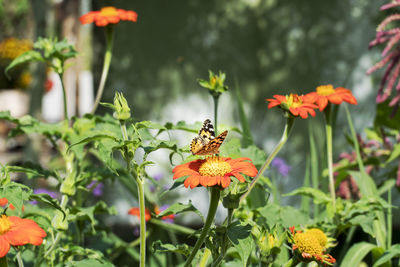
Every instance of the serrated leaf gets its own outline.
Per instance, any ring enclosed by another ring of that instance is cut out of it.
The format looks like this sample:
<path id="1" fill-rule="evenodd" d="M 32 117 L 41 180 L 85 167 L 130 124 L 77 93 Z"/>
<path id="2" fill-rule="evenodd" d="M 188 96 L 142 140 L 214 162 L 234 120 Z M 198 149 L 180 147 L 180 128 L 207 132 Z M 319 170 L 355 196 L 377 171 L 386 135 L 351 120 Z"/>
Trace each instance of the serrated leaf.
<path id="1" fill-rule="evenodd" d="M 377 246 L 373 244 L 365 242 L 361 242 L 361 243 L 354 244 L 348 251 L 345 256 L 340 266 L 341 267 L 358 266 L 368 253 L 372 251 L 372 249 L 376 248 Z"/>
<path id="2" fill-rule="evenodd" d="M 173 214 L 177 214 L 185 212 L 194 212 L 201 217 L 201 218 L 204 223 L 204 218 L 200 211 L 196 208 L 193 206 L 191 201 L 190 200 L 188 204 L 176 203 L 175 203 L 157 215 L 158 218 L 162 218 L 161 217 Z"/>
<path id="3" fill-rule="evenodd" d="M 187 256 L 191 255 L 190 254 L 192 249 L 186 244 L 181 244 L 176 246 L 171 244 L 164 244 L 159 240 L 157 240 L 157 241 L 153 243 L 153 247 L 152 247 L 154 252 L 172 252 L 177 253 Z"/>
<path id="4" fill-rule="evenodd" d="M 39 52 L 32 50 L 30 51 L 28 51 L 22 54 L 16 58 L 9 64 L 5 70 L 6 76 L 8 72 L 8 71 L 13 68 L 17 66 L 28 62 L 43 61 L 44 61 L 43 57 L 42 56 Z"/>
<path id="5" fill-rule="evenodd" d="M 166 130 L 168 129 L 164 126 L 160 124 L 150 121 L 140 121 L 135 124 L 136 129 L 138 129 L 144 128 L 151 129 Z"/>
<path id="6" fill-rule="evenodd" d="M 325 193 L 320 190 L 315 188 L 305 187 L 301 187 L 289 193 L 283 195 L 285 196 L 302 195 L 310 197 L 313 199 L 314 203 L 319 204 L 326 204 L 331 202 L 331 198 Z"/>
<path id="7" fill-rule="evenodd" d="M 143 146 L 143 150 L 144 150 L 146 154 L 148 154 L 155 151 L 159 149 L 169 149 L 175 151 L 177 151 L 177 143 L 178 142 L 174 141 L 156 140 L 154 141 L 153 141 L 149 144 L 145 146 Z"/>
<path id="8" fill-rule="evenodd" d="M 114 265 L 112 263 L 99 260 L 95 259 L 84 259 L 86 260 L 68 262 L 65 266 L 68 267 L 114 267 Z"/>
<path id="9" fill-rule="evenodd" d="M 50 195 L 46 194 L 42 193 L 44 194 L 31 194 L 29 199 L 32 200 L 36 200 L 53 207 L 54 208 L 62 212 L 64 217 L 63 219 L 63 221 L 66 215 L 64 211 L 61 207 L 57 199 L 52 198 Z"/>
<path id="10" fill-rule="evenodd" d="M 7 198 L 9 203 L 13 205 L 19 215 L 22 211 L 23 202 L 27 200 L 29 200 L 29 198 L 32 192 L 32 190 L 28 187 L 18 183 L 12 182 L 8 184 L 7 185 L 0 188 L 0 198 Z"/>
<path id="11" fill-rule="evenodd" d="M 245 266 L 248 259 L 253 249 L 254 244 L 253 239 L 251 235 L 252 226 L 249 224 L 242 224 L 238 221 L 234 222 L 228 226 L 227 230 L 227 234 L 229 239 L 238 252 L 241 258 L 243 266 Z"/>

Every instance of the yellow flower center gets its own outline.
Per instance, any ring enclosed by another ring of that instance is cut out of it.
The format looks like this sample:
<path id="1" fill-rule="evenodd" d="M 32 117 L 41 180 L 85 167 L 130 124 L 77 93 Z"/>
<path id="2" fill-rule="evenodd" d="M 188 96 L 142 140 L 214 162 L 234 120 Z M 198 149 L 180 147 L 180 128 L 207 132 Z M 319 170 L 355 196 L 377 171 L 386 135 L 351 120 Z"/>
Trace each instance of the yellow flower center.
<path id="1" fill-rule="evenodd" d="M 4 234 L 4 233 L 8 232 L 12 225 L 11 221 L 10 221 L 6 215 L 2 215 L 0 218 L 0 235 Z"/>
<path id="2" fill-rule="evenodd" d="M 218 157 L 208 157 L 204 163 L 200 166 L 199 171 L 200 175 L 205 176 L 209 176 L 213 177 L 218 176 L 223 176 L 228 173 L 232 171 L 231 165 L 224 160 L 223 160 Z"/>
<path id="3" fill-rule="evenodd" d="M 102 16 L 117 16 L 118 14 L 118 13 L 115 7 L 103 7 L 100 12 Z"/>
<path id="4" fill-rule="evenodd" d="M 297 95 L 291 94 L 288 96 L 286 96 L 288 108 L 292 107 L 295 108 L 296 108 L 302 105 L 302 101 L 301 100 Z"/>
<path id="5" fill-rule="evenodd" d="M 307 229 L 306 234 L 308 234 L 314 236 L 318 241 L 320 245 L 321 245 L 324 249 L 328 241 L 327 237 L 322 230 L 315 228 L 313 228 L 308 230 Z"/>
<path id="6" fill-rule="evenodd" d="M 336 92 L 335 91 L 335 90 L 333 86 L 331 85 L 321 85 L 323 86 L 318 86 L 316 90 L 317 90 L 317 94 L 320 95 L 325 96 L 330 95 Z"/>
<path id="7" fill-rule="evenodd" d="M 275 238 L 273 238 L 275 237 L 271 234 L 268 235 L 269 246 L 272 248 L 274 245 Z"/>
<path id="8" fill-rule="evenodd" d="M 322 255 L 323 251 L 323 249 L 318 240 L 316 237 L 310 234 L 304 233 L 296 233 L 293 238 L 295 243 L 299 250 L 303 253 L 303 252 L 307 253 L 311 255 Z"/>

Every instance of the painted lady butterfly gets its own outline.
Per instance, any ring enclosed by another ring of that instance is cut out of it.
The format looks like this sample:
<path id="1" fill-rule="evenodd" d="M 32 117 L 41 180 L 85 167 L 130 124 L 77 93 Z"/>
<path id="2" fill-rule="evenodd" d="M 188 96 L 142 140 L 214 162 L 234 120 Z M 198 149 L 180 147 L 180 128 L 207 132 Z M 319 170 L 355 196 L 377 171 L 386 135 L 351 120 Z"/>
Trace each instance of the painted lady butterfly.
<path id="1" fill-rule="evenodd" d="M 219 148 L 223 142 L 226 137 L 228 132 L 227 130 L 222 133 L 216 137 L 215 136 L 214 128 L 210 120 L 206 119 L 203 124 L 203 126 L 200 130 L 197 136 L 192 140 L 191 145 L 191 151 L 193 155 L 211 155 L 219 153 Z"/>

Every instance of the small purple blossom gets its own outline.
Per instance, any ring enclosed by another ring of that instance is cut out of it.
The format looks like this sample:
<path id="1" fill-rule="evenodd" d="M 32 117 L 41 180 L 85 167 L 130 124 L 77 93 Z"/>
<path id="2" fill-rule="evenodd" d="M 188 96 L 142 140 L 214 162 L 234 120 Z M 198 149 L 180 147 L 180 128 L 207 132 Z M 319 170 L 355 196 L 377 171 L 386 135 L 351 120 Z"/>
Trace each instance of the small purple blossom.
<path id="1" fill-rule="evenodd" d="M 33 192 L 35 194 L 47 194 L 51 197 L 55 199 L 58 197 L 58 194 L 55 192 L 48 190 L 45 188 L 36 188 L 38 189 L 34 189 Z M 35 205 L 39 204 L 37 200 L 32 200 L 34 201 L 30 201 L 30 204 Z"/>
<path id="2" fill-rule="evenodd" d="M 159 181 L 163 178 L 163 174 L 162 173 L 158 173 L 153 176 L 154 180 Z"/>
<path id="3" fill-rule="evenodd" d="M 102 196 L 103 192 L 104 184 L 100 182 L 93 180 L 90 184 L 85 187 L 88 189 L 92 189 L 92 194 L 97 197 Z"/>
<path id="4" fill-rule="evenodd" d="M 282 176 L 287 177 L 291 168 L 284 160 L 285 159 L 279 158 L 281 157 L 275 157 L 271 163 L 271 166 L 277 169 L 277 170 Z"/>

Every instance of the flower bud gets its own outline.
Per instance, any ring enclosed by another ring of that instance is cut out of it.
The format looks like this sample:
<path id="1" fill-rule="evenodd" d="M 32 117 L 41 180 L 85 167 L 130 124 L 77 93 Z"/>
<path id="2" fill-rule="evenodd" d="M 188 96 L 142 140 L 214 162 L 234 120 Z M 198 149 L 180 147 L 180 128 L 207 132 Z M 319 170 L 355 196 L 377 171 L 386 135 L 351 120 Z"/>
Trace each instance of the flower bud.
<path id="1" fill-rule="evenodd" d="M 115 118 L 121 121 L 124 121 L 130 118 L 131 117 L 130 110 L 130 109 L 127 102 L 122 93 L 116 92 L 114 99 L 114 109 L 115 111 L 113 115 L 114 117 Z"/>

